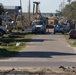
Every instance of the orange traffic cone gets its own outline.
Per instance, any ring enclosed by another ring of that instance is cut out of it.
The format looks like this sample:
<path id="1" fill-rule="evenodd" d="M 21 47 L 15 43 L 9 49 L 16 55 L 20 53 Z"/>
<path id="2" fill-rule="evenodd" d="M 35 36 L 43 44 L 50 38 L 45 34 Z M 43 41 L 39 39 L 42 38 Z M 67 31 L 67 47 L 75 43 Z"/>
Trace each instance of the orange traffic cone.
<path id="1" fill-rule="evenodd" d="M 48 31 L 49 33 L 49 28 Z"/>

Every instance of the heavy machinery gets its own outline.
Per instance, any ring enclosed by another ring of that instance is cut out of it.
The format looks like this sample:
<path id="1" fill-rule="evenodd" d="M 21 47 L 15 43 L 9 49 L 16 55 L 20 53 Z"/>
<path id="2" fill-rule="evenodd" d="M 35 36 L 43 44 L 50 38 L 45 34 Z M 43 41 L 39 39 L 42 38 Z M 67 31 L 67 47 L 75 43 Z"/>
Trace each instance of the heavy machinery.
<path id="1" fill-rule="evenodd" d="M 33 16 L 35 17 L 40 16 L 40 12 L 39 7 L 40 2 L 33 2 Z"/>
<path id="2" fill-rule="evenodd" d="M 32 32 L 35 33 L 39 32 L 40 33 L 46 33 L 46 31 L 47 19 L 42 16 L 40 10 L 39 11 L 39 6 L 40 2 L 33 2 L 33 20 L 31 26 L 32 24 Z"/>
<path id="3" fill-rule="evenodd" d="M 54 18 L 48 18 L 48 23 L 47 28 L 54 28 L 55 25 L 58 24 L 58 20 Z"/>

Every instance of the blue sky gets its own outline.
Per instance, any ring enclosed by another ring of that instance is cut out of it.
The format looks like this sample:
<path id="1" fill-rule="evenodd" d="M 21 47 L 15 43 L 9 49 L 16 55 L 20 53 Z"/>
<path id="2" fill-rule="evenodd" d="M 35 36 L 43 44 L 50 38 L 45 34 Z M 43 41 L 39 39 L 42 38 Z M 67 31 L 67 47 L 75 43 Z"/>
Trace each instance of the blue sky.
<path id="1" fill-rule="evenodd" d="M 40 3 L 39 9 L 40 7 L 41 12 L 44 12 L 51 13 L 49 12 L 53 13 L 57 10 L 59 10 L 59 6 L 61 3 L 62 1 L 63 3 L 63 0 L 30 0 L 32 2 L 31 3 L 31 11 L 32 13 L 33 5 L 33 1 L 41 2 Z M 0 0 L 0 3 L 3 3 L 4 6 L 15 6 L 20 5 L 20 0 Z M 28 10 L 28 2 L 29 0 L 23 0 L 22 1 L 22 6 L 23 12 L 27 12 Z M 66 5 L 67 1 L 67 0 L 64 0 Z"/>

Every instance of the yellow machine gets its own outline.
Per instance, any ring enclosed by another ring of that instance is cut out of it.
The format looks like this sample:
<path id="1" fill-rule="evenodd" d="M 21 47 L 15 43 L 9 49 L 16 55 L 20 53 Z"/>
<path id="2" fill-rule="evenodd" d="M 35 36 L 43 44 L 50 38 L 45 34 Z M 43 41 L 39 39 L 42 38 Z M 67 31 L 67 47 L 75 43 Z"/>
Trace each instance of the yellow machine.
<path id="1" fill-rule="evenodd" d="M 48 28 L 53 27 L 57 24 L 58 24 L 58 20 L 56 19 L 54 19 L 48 18 L 48 26 L 46 27 L 50 27 Z"/>

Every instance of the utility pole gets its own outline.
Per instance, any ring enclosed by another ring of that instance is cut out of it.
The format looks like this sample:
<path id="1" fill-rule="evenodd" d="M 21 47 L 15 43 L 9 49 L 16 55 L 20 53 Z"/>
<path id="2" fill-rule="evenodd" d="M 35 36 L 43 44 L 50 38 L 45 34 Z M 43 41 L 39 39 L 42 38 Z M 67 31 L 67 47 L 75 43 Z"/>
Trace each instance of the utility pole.
<path id="1" fill-rule="evenodd" d="M 62 13 L 63 6 L 63 3 L 61 2 L 60 6 L 59 6 Z"/>
<path id="2" fill-rule="evenodd" d="M 0 16 L 1 16 L 4 11 L 4 9 L 2 3 L 0 3 Z M 0 17 L 0 25 L 2 25 L 2 18 Z"/>
<path id="3" fill-rule="evenodd" d="M 20 1 L 21 11 L 21 16 L 22 14 L 22 4 L 21 0 Z"/>
<path id="4" fill-rule="evenodd" d="M 65 0 L 63 0 L 63 8 L 65 8 Z"/>
<path id="5" fill-rule="evenodd" d="M 21 13 L 20 11 L 21 15 L 21 23 L 22 21 L 22 16 L 23 18 L 22 11 L 22 4 L 21 0 L 20 1 Z"/>
<path id="6" fill-rule="evenodd" d="M 59 11 L 61 11 L 61 6 L 59 4 Z"/>
<path id="7" fill-rule="evenodd" d="M 21 22 L 23 26 L 23 20 L 22 9 L 22 1 L 20 0 L 20 4 L 21 10 Z"/>
<path id="8" fill-rule="evenodd" d="M 63 0 L 59 6 L 59 9 L 62 11 L 65 7 L 65 0 Z"/>
<path id="9" fill-rule="evenodd" d="M 28 12 L 29 22 L 29 26 L 31 21 L 30 16 L 30 0 L 29 1 L 29 7 Z"/>

